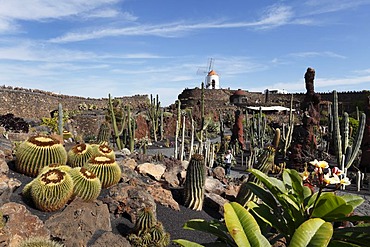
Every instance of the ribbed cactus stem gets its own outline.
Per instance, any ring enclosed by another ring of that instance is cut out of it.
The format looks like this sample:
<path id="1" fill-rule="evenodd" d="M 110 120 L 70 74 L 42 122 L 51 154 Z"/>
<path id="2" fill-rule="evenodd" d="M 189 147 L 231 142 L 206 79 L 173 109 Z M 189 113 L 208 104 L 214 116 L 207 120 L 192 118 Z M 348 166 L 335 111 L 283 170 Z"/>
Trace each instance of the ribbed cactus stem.
<path id="1" fill-rule="evenodd" d="M 347 112 L 344 112 L 342 120 L 343 131 L 342 142 L 342 151 L 345 153 L 349 143 L 350 126 L 349 128 L 349 117 Z"/>
<path id="2" fill-rule="evenodd" d="M 345 167 L 346 168 L 348 169 L 350 167 L 357 156 L 359 152 L 362 140 L 364 133 L 365 126 L 366 122 L 366 114 L 362 112 L 361 117 L 359 127 L 356 139 L 353 150 L 352 149 L 351 157 Z"/>
<path id="3" fill-rule="evenodd" d="M 338 112 L 338 96 L 336 91 L 334 89 L 333 94 L 333 119 L 334 145 L 336 155 L 337 159 L 337 163 L 339 167 L 341 167 L 342 157 L 342 148 L 341 139 L 340 128 Z"/>
<path id="4" fill-rule="evenodd" d="M 181 117 L 181 102 L 180 100 L 176 100 L 177 106 L 177 118 L 175 134 L 175 143 L 174 154 L 174 158 L 177 159 L 178 157 L 178 139 L 180 127 Z"/>
<path id="5" fill-rule="evenodd" d="M 185 183 L 184 190 L 185 205 L 190 208 L 194 210 L 198 211 L 202 210 L 204 198 L 205 173 L 204 157 L 199 154 L 194 154 L 191 159 L 188 166 L 186 174 L 186 179 Z"/>
<path id="6" fill-rule="evenodd" d="M 281 137 L 281 132 L 279 128 L 276 128 L 275 131 L 274 140 L 273 138 L 272 146 L 276 149 L 278 149 Z"/>
<path id="7" fill-rule="evenodd" d="M 99 130 L 97 137 L 97 141 L 99 144 L 104 143 L 105 143 L 109 144 L 110 138 L 110 132 L 111 130 L 108 122 L 104 122 L 100 125 Z"/>
<path id="8" fill-rule="evenodd" d="M 123 148 L 123 144 L 121 139 L 120 136 L 122 133 L 123 129 L 123 125 L 122 123 L 122 128 L 120 132 L 118 129 L 118 127 L 116 117 L 114 111 L 113 105 L 113 101 L 110 94 L 109 93 L 108 103 L 108 107 L 110 112 L 113 128 L 115 141 L 118 149 L 120 150 Z"/>
<path id="9" fill-rule="evenodd" d="M 140 234 L 144 231 L 152 227 L 156 224 L 156 220 L 157 221 L 151 208 L 147 207 L 148 208 L 145 208 L 138 213 L 134 228 L 134 232 L 137 234 Z"/>
<path id="10" fill-rule="evenodd" d="M 58 105 L 58 128 L 59 136 L 60 134 L 63 139 L 63 112 L 62 105 L 60 102 Z"/>

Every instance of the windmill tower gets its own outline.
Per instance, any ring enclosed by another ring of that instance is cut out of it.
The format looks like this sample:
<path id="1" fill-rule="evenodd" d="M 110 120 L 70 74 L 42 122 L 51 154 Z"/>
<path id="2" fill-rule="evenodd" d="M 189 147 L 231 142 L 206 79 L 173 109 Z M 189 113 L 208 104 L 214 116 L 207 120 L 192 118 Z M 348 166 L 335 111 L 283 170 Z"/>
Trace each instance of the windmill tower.
<path id="1" fill-rule="evenodd" d="M 214 60 L 213 58 L 210 58 L 208 64 L 208 70 L 203 72 L 203 73 L 207 73 L 207 75 L 205 79 L 205 85 L 206 89 L 220 89 L 219 75 L 217 74 L 213 68 Z M 199 73 L 199 70 L 198 71 Z"/>

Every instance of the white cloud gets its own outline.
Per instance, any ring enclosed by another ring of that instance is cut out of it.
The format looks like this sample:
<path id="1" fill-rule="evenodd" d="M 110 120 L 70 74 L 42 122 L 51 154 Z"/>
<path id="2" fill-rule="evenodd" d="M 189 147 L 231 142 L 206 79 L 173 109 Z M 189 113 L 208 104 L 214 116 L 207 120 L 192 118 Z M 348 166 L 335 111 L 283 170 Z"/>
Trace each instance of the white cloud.
<path id="1" fill-rule="evenodd" d="M 345 59 L 346 57 L 342 55 L 338 54 L 334 52 L 328 51 L 318 52 L 311 51 L 307 52 L 304 52 L 292 53 L 287 56 L 296 57 L 306 58 L 309 57 L 327 57 L 338 58 Z"/>
<path id="2" fill-rule="evenodd" d="M 368 0 L 355 0 L 357 1 L 349 0 L 324 0 L 326 1 L 320 0 L 309 0 L 305 2 L 306 7 L 307 6 L 311 8 L 307 12 L 311 15 L 322 14 L 326 13 L 335 12 L 352 9 L 361 6 L 365 5 L 369 5 L 370 3 Z"/>

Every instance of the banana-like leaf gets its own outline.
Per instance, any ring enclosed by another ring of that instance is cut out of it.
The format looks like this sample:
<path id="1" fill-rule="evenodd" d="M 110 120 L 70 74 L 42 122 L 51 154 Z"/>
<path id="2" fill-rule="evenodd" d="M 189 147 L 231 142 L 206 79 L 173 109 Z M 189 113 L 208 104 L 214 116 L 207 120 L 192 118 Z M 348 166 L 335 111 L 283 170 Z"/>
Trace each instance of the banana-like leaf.
<path id="1" fill-rule="evenodd" d="M 365 200 L 360 196 L 352 194 L 347 194 L 340 196 L 340 197 L 345 200 L 347 204 L 352 205 L 353 209 L 354 209 L 358 206 L 362 204 Z"/>
<path id="2" fill-rule="evenodd" d="M 227 233 L 227 229 L 224 224 L 223 224 L 218 221 L 214 221 L 208 222 L 202 219 L 192 219 L 185 223 L 184 227 L 182 228 L 190 230 L 196 230 L 211 234 L 215 236 L 221 241 L 225 242 L 231 246 L 237 246 Z"/>
<path id="3" fill-rule="evenodd" d="M 286 193 L 287 191 L 283 181 L 280 180 L 276 178 L 270 177 L 262 172 L 256 169 L 254 169 L 248 170 L 259 179 L 270 191 L 270 192 L 276 196 L 277 194 Z"/>
<path id="4" fill-rule="evenodd" d="M 295 232 L 290 242 L 289 247 L 303 247 L 307 246 L 318 247 L 323 247 L 328 246 L 333 233 L 333 228 L 331 223 L 318 218 L 313 218 L 315 219 L 310 219 L 301 224 Z"/>
<path id="5" fill-rule="evenodd" d="M 204 245 L 201 245 L 197 243 L 182 239 L 176 239 L 178 240 L 174 240 L 172 241 L 179 245 L 185 247 L 204 247 Z"/>
<path id="6" fill-rule="evenodd" d="M 270 246 L 269 242 L 262 234 L 259 226 L 254 218 L 244 207 L 239 204 L 234 202 L 224 204 L 224 214 L 226 225 L 228 229 L 230 234 L 234 240 L 236 244 L 240 247 L 247 247 L 251 246 L 256 247 L 262 246 L 260 247 Z"/>
<path id="7" fill-rule="evenodd" d="M 249 182 L 244 185 L 244 186 L 250 190 L 258 197 L 269 207 L 274 210 L 277 209 L 278 206 L 276 201 L 272 194 L 264 189 L 259 185 L 255 183 L 251 182 Z"/>
<path id="8" fill-rule="evenodd" d="M 315 218 L 321 218 L 327 221 L 330 221 L 334 219 L 339 217 L 343 217 L 353 212 L 353 208 L 351 205 L 347 204 L 345 200 L 340 197 L 335 195 L 331 193 L 326 193 L 321 195 L 317 202 L 317 204 L 314 209 L 311 216 Z"/>
<path id="9" fill-rule="evenodd" d="M 304 200 L 304 189 L 303 182 L 301 177 L 297 171 L 292 169 L 286 169 L 285 168 L 284 173 L 287 173 L 289 176 L 291 181 L 291 185 L 293 189 L 293 194 L 297 195 L 297 197 L 299 200 L 299 204 L 302 204 Z"/>

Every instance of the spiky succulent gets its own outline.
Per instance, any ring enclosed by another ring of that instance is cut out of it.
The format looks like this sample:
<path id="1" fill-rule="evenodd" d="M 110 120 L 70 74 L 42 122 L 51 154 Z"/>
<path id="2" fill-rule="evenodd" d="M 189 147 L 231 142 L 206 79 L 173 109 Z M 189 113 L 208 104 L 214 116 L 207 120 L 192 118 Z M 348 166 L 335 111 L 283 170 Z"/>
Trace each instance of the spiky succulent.
<path id="1" fill-rule="evenodd" d="M 28 176 L 34 177 L 38 175 L 39 170 L 43 167 L 53 163 L 66 164 L 67 160 L 67 153 L 63 145 L 55 138 L 51 136 L 43 135 L 37 135 L 31 137 L 27 140 L 20 144 L 15 154 L 16 158 L 16 167 L 17 171 Z"/>
<path id="2" fill-rule="evenodd" d="M 110 139 L 111 131 L 110 124 L 107 122 L 103 122 L 100 126 L 99 131 L 97 137 L 97 142 L 101 144 L 102 143 L 109 143 Z"/>
<path id="3" fill-rule="evenodd" d="M 57 167 L 55 168 L 48 169 L 41 173 L 32 181 L 29 190 L 31 191 L 25 193 L 30 193 L 31 198 L 35 205 L 39 210 L 46 211 L 50 212 L 58 210 L 64 206 L 70 199 L 73 194 L 73 181 L 70 175 L 66 172 Z"/>
<path id="4" fill-rule="evenodd" d="M 151 208 L 147 207 L 142 210 L 138 213 L 137 219 L 132 233 L 127 236 L 132 246 L 139 247 L 164 247 L 169 245 L 170 239 L 170 235 L 165 230 L 161 222 L 158 222 L 155 217 Z"/>
<path id="5" fill-rule="evenodd" d="M 46 238 L 40 237 L 31 237 L 21 242 L 18 246 L 19 247 L 64 247 L 64 245 L 52 240 Z"/>
<path id="6" fill-rule="evenodd" d="M 110 158 L 106 156 L 93 156 L 87 163 L 84 167 L 88 170 L 93 173 L 100 179 L 102 186 L 102 188 L 106 188 L 118 183 L 121 177 L 121 170 L 119 166 L 114 159 Z"/>
<path id="7" fill-rule="evenodd" d="M 93 144 L 93 156 L 104 156 L 108 157 L 112 159 L 115 159 L 115 153 L 113 149 L 110 146 L 105 143 L 101 144 Z"/>
<path id="8" fill-rule="evenodd" d="M 72 169 L 70 166 L 62 164 L 54 163 L 55 164 L 50 164 L 41 168 L 39 172 L 39 174 L 41 174 L 47 171 L 48 170 L 52 169 L 57 168 L 66 172 L 67 172 Z"/>
<path id="9" fill-rule="evenodd" d="M 73 136 L 71 132 L 66 130 L 64 130 L 62 136 L 63 134 L 63 140 L 67 140 L 71 138 L 73 138 Z"/>
<path id="10" fill-rule="evenodd" d="M 140 210 L 137 216 L 136 222 L 135 223 L 134 230 L 133 230 L 136 234 L 140 234 L 141 232 L 154 226 L 156 222 L 156 219 L 154 215 L 153 210 L 149 207 L 147 207 L 142 210 Z"/>
<path id="11" fill-rule="evenodd" d="M 98 177 L 93 173 L 87 170 L 86 168 L 82 167 L 77 167 L 70 170 L 69 173 L 71 176 L 74 183 L 74 196 L 77 196 L 81 198 L 85 201 L 92 201 L 96 199 L 99 195 L 101 190 L 101 183 Z"/>
<path id="12" fill-rule="evenodd" d="M 83 143 L 73 146 L 68 152 L 68 159 L 67 164 L 71 166 L 72 167 L 83 167 L 87 162 L 93 155 L 93 148 L 91 145 Z"/>
<path id="13" fill-rule="evenodd" d="M 184 193 L 185 205 L 190 208 L 197 211 L 202 210 L 203 203 L 204 199 L 205 173 L 205 168 L 204 159 L 202 155 L 198 154 L 194 154 L 191 158 L 187 170 L 186 175 L 186 179 L 184 187 Z"/>

